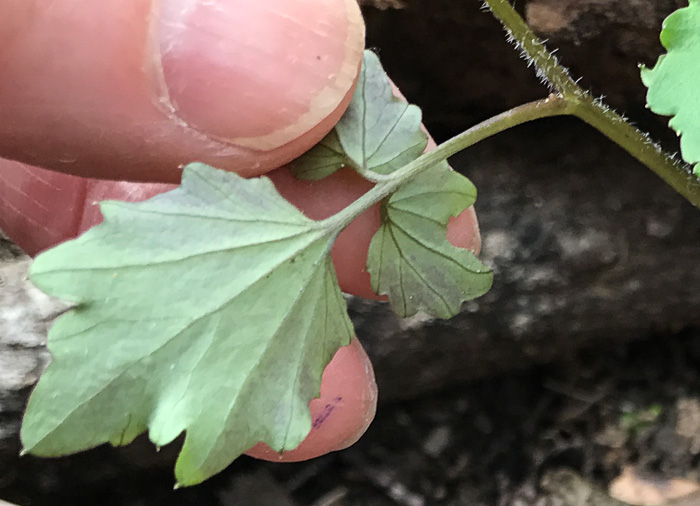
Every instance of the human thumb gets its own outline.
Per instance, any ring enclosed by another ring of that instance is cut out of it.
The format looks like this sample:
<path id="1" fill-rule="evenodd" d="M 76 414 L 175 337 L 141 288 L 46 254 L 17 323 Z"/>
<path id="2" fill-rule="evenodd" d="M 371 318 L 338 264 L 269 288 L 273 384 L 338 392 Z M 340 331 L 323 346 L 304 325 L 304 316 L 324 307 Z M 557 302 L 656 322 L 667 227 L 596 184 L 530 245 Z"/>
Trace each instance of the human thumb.
<path id="1" fill-rule="evenodd" d="M 195 159 L 251 177 L 288 162 L 320 140 L 334 125 L 348 103 L 361 61 L 364 44 L 364 26 L 356 0 L 106 0 L 91 2 L 81 0 L 9 0 L 0 3 L 0 132 L 0 157 L 84 176 L 135 180 L 178 181 L 179 166 Z"/>

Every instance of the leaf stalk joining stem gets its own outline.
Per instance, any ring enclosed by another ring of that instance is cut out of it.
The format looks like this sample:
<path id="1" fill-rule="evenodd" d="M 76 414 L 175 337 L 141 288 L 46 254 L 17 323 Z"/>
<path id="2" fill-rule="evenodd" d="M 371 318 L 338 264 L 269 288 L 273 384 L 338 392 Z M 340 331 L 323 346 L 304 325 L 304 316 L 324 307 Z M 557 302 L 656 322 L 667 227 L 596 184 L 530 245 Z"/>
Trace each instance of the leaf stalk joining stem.
<path id="1" fill-rule="evenodd" d="M 599 131 L 644 164 L 675 190 L 694 205 L 700 208 L 700 180 L 693 175 L 690 167 L 666 152 L 645 133 L 636 128 L 602 102 L 577 85 L 568 72 L 538 38 L 514 8 L 508 0 L 484 0 L 485 4 L 503 25 L 510 39 L 536 67 L 538 76 L 545 82 L 572 107 L 570 113 Z"/>
<path id="2" fill-rule="evenodd" d="M 573 114 L 575 105 L 558 96 L 551 95 L 547 98 L 524 104 L 499 114 L 476 125 L 446 141 L 433 150 L 427 152 L 412 162 L 397 170 L 377 184 L 373 188 L 340 212 L 319 223 L 320 227 L 336 231 L 343 228 L 368 209 L 393 193 L 401 186 L 420 173 L 461 151 L 487 138 L 518 125 L 541 118 Z"/>

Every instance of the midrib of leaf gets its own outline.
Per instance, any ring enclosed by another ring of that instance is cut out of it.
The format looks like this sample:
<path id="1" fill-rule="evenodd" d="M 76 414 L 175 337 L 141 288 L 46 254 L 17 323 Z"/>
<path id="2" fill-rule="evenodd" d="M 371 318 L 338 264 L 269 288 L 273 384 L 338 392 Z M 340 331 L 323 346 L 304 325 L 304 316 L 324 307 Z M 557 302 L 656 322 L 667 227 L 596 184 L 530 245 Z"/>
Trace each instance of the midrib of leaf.
<path id="1" fill-rule="evenodd" d="M 403 251 L 398 242 L 394 232 L 393 227 L 390 226 L 390 232 L 392 240 L 399 254 L 399 258 L 405 262 L 405 263 L 434 295 L 442 302 L 448 313 L 450 312 L 450 306 L 442 295 L 431 285 L 427 281 L 415 266 L 413 266 L 409 259 L 403 254 Z M 400 230 L 412 241 L 421 246 L 423 245 L 417 241 L 401 227 L 397 226 L 396 228 Z M 404 310 L 404 314 L 406 311 L 406 307 L 405 294 L 402 288 L 402 295 Z M 401 286 L 403 286 L 403 278 L 401 278 Z"/>
<path id="2" fill-rule="evenodd" d="M 392 197 L 391 202 L 392 206 L 397 207 L 396 204 L 418 198 L 428 195 L 456 195 L 462 197 L 466 199 L 470 199 L 474 196 L 471 194 L 462 192 L 454 191 L 424 191 L 417 195 L 413 195 L 402 197 L 396 198 Z"/>
<path id="3" fill-rule="evenodd" d="M 395 130 L 400 123 L 403 118 L 408 110 L 408 106 L 406 106 L 400 115 L 397 121 L 392 124 L 390 128 L 383 137 L 373 152 L 368 156 L 363 152 L 363 157 L 365 161 L 365 165 L 364 169 L 368 171 L 368 163 L 381 149 L 387 140 Z M 417 145 L 415 144 L 405 149 L 407 150 Z M 398 153 L 399 155 L 403 153 Z"/>
<path id="4" fill-rule="evenodd" d="M 278 243 L 306 235 L 308 232 L 302 232 L 281 238 L 262 242 L 228 247 L 216 250 L 209 250 L 185 256 L 152 262 L 140 263 L 134 263 L 106 266 L 97 266 L 86 269 L 53 269 L 51 273 L 80 273 L 86 270 L 95 271 L 112 271 L 116 269 L 122 269 L 126 270 L 149 267 L 153 265 L 164 266 L 208 256 L 228 253 L 236 251 Z M 295 255 L 304 250 L 308 245 L 295 250 Z M 319 238 L 325 235 L 332 235 L 332 232 L 328 231 L 318 236 Z M 273 270 L 283 264 L 286 260 L 275 264 Z"/>
<path id="5" fill-rule="evenodd" d="M 118 201 L 104 201 L 99 204 L 109 208 L 118 208 L 127 209 L 132 214 L 155 215 L 163 216 L 168 218 L 175 217 L 186 219 L 200 218 L 203 222 L 218 221 L 226 223 L 242 223 L 257 224 L 262 221 L 269 224 L 275 224 L 304 229 L 308 229 L 309 226 L 314 227 L 313 223 L 309 224 L 302 222 L 298 219 L 290 221 L 280 221 L 267 219 L 263 217 L 261 218 L 250 217 L 250 219 L 243 219 L 232 215 L 228 216 L 186 213 L 175 213 L 129 207 L 128 203 Z M 313 222 L 315 220 L 308 220 Z"/>
<path id="6" fill-rule="evenodd" d="M 253 377 L 252 372 L 256 370 L 267 356 L 273 344 L 279 337 L 279 333 L 289 318 L 294 312 L 309 286 L 314 279 L 318 271 L 318 265 L 324 263 L 316 261 L 316 267 L 308 277 L 302 288 L 298 293 L 289 307 L 289 309 L 284 315 L 272 336 L 268 340 L 265 346 L 261 351 L 259 357 L 246 374 L 244 380 L 241 384 L 236 395 L 232 401 L 228 406 L 226 420 L 226 425 L 230 424 L 230 418 L 233 414 L 234 408 L 237 405 L 241 395 L 246 391 L 246 388 Z M 311 318 L 306 321 L 304 332 L 305 336 L 303 350 L 308 342 L 308 331 L 312 323 Z M 213 442 L 209 449 L 211 451 L 214 447 L 218 445 L 224 432 L 222 430 Z M 288 437 L 292 419 L 291 414 L 287 422 L 287 428 L 285 432 L 285 444 Z M 298 380 L 298 374 L 301 368 L 298 366 L 296 377 Z M 293 387 L 288 390 L 293 392 Z M 325 254 L 320 258 L 326 258 Z"/>
<path id="7" fill-rule="evenodd" d="M 366 141 L 367 131 L 365 128 L 362 134 L 362 147 L 361 151 L 363 156 L 362 169 L 367 170 Z M 362 110 L 363 114 L 362 121 L 362 125 L 366 125 L 367 121 L 367 105 L 364 99 L 362 102 Z M 367 80 L 366 69 L 362 75 L 362 96 L 365 97 L 366 84 Z M 341 145 L 345 148 L 341 137 Z"/>
<path id="8" fill-rule="evenodd" d="M 393 208 L 394 212 L 398 212 L 408 214 L 427 221 L 434 223 L 441 227 L 445 224 L 434 218 L 423 215 L 413 211 L 399 208 Z M 392 222 L 393 224 L 393 219 Z"/>
<path id="9" fill-rule="evenodd" d="M 457 261 L 448 255 L 436 249 L 431 245 L 427 243 L 423 243 L 417 240 L 413 234 L 404 227 L 392 221 L 393 226 L 402 231 L 407 238 L 412 242 L 418 245 L 419 247 L 424 248 L 439 256 L 460 268 L 461 269 L 469 270 L 470 272 L 479 273 L 478 271 L 474 271 L 463 266 Z M 401 251 L 400 247 L 398 251 Z"/>

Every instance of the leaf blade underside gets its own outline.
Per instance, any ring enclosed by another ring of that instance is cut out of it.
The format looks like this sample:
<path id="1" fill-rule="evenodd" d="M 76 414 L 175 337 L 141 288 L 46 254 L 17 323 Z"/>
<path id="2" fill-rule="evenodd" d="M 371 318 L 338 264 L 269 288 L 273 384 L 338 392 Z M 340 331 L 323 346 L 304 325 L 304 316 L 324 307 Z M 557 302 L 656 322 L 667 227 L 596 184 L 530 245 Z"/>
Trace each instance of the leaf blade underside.
<path id="1" fill-rule="evenodd" d="M 245 179 L 195 163 L 184 170 L 182 187 L 139 204 L 103 202 L 105 222 L 81 236 L 39 256 L 32 267 L 32 280 L 43 290 L 79 304 L 57 321 L 49 333 L 49 347 L 54 357 L 31 397 L 22 430 L 22 443 L 31 454 L 50 456 L 77 452 L 103 443 L 126 444 L 148 428 L 150 439 L 161 447 L 186 431 L 185 442 L 176 466 L 176 480 L 183 485 L 196 484 L 218 472 L 260 440 L 278 451 L 294 449 L 312 428 L 307 403 L 319 394 L 321 373 L 339 347 L 350 343 L 353 333 L 329 254 L 335 235 L 308 218 L 281 197 L 267 178 Z"/>
<path id="2" fill-rule="evenodd" d="M 428 142 L 427 134 L 420 129 L 422 114 L 419 108 L 394 96 L 390 83 L 376 54 L 366 49 L 357 87 L 352 99 L 342 118 L 331 133 L 312 149 L 291 163 L 292 173 L 299 179 L 320 180 L 347 165 L 369 179 L 375 174 L 386 175 L 402 167 L 422 154 Z"/>
<path id="3" fill-rule="evenodd" d="M 440 318 L 450 318 L 459 312 L 462 302 L 478 297 L 490 289 L 493 278 L 492 271 L 482 264 L 471 251 L 453 245 L 446 240 L 447 227 L 450 217 L 459 215 L 476 200 L 476 190 L 468 179 L 450 169 L 444 162 L 428 170 L 400 189 L 383 203 L 383 216 L 382 225 L 370 244 L 367 266 L 375 293 L 388 296 L 393 309 L 401 317 L 411 316 L 421 311 Z"/>

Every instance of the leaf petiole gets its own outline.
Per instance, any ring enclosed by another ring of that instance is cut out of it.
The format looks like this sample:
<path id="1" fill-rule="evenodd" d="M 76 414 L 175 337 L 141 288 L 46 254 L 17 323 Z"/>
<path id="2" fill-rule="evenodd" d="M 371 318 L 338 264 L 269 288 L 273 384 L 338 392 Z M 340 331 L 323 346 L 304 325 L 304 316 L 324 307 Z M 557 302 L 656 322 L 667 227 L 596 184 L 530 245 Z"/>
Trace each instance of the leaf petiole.
<path id="1" fill-rule="evenodd" d="M 322 221 L 319 225 L 325 228 L 339 230 L 343 228 L 368 209 L 393 193 L 412 178 L 461 151 L 485 139 L 521 124 L 541 118 L 574 114 L 575 104 L 553 94 L 546 98 L 521 105 L 492 117 L 472 127 L 448 140 L 392 173 L 383 177 L 372 189 L 338 213 Z"/>
<path id="2" fill-rule="evenodd" d="M 597 130 L 624 149 L 656 174 L 676 191 L 694 205 L 700 208 L 700 181 L 693 175 L 690 167 L 666 152 L 650 139 L 648 135 L 633 126 L 617 113 L 576 84 L 568 72 L 529 27 L 508 0 L 483 0 L 493 14 L 503 25 L 508 35 L 509 41 L 513 42 L 536 67 L 538 77 L 553 88 L 571 108 L 569 114 L 577 117 Z"/>

